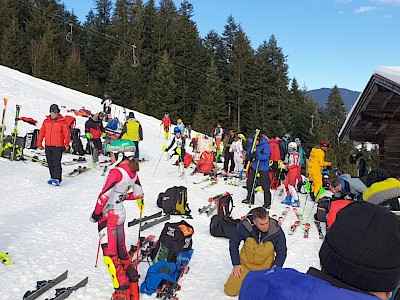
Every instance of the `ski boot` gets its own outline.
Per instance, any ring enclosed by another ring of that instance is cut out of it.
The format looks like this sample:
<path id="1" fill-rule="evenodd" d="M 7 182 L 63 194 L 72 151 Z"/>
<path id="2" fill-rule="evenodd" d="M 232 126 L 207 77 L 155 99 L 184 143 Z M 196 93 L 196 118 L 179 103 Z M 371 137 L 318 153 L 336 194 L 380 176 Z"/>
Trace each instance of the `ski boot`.
<path id="1" fill-rule="evenodd" d="M 131 300 L 130 297 L 130 288 L 125 286 L 117 289 L 116 288 L 112 295 L 111 300 Z"/>
<path id="2" fill-rule="evenodd" d="M 293 199 L 292 206 L 295 207 L 300 207 L 300 203 L 298 199 Z"/>
<path id="3" fill-rule="evenodd" d="M 281 202 L 281 204 L 290 205 L 288 206 L 292 205 L 292 197 L 291 195 L 287 195 L 284 201 Z"/>
<path id="4" fill-rule="evenodd" d="M 60 186 L 60 180 L 56 179 L 53 179 L 53 182 L 51 184 L 55 186 Z"/>
<path id="5" fill-rule="evenodd" d="M 54 180 L 55 179 L 51 179 L 46 182 L 50 185 L 52 185 L 54 181 Z"/>

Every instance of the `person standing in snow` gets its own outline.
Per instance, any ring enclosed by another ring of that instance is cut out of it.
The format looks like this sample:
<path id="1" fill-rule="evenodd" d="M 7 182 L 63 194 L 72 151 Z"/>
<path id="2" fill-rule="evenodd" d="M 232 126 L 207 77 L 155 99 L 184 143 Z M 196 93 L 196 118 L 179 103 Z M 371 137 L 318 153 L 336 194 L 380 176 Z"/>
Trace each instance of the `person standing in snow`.
<path id="1" fill-rule="evenodd" d="M 136 149 L 134 142 L 127 140 L 116 140 L 111 143 L 107 150 L 110 154 L 110 158 L 114 168 L 110 170 L 107 178 L 102 190 L 97 199 L 95 208 L 89 220 L 94 223 L 98 222 L 98 230 L 105 263 L 110 273 L 115 291 L 112 296 L 111 300 L 120 300 L 124 299 L 135 300 L 139 300 L 138 273 L 136 268 L 133 264 L 131 255 L 126 251 L 124 225 L 126 217 L 126 212 L 123 203 L 127 200 L 136 200 L 140 210 L 144 209 L 143 196 L 143 192 L 138 175 L 139 167 L 138 161 L 134 159 Z"/>
<path id="2" fill-rule="evenodd" d="M 169 137 L 170 128 L 172 123 L 168 113 L 165 113 L 164 118 L 163 116 L 162 121 L 160 125 L 161 126 L 163 126 L 164 132 L 164 136 L 167 141 Z"/>
<path id="3" fill-rule="evenodd" d="M 184 137 L 185 130 L 185 126 L 181 119 L 180 118 L 177 120 L 177 124 L 176 126 L 180 129 L 181 133 L 181 136 Z"/>
<path id="4" fill-rule="evenodd" d="M 135 119 L 135 116 L 133 112 L 129 112 L 127 121 L 125 123 L 120 134 L 119 138 L 126 139 L 130 140 L 134 142 L 136 147 L 135 158 L 139 158 L 139 141 L 143 141 L 143 131 L 140 122 Z"/>
<path id="5" fill-rule="evenodd" d="M 394 299 L 392 291 L 396 291 L 400 281 L 400 223 L 400 219 L 386 208 L 360 201 L 355 201 L 339 211 L 335 222 L 329 230 L 319 251 L 319 255 L 321 270 L 311 267 L 305 274 L 292 269 L 281 268 L 277 266 L 266 270 L 250 272 L 244 280 L 240 292 L 239 300 L 286 300 L 299 299 L 318 300 L 322 299 L 331 300 L 376 300 L 397 299 L 398 294 Z"/>
<path id="6" fill-rule="evenodd" d="M 236 174 L 239 174 L 243 169 L 243 152 L 242 139 L 235 135 L 234 142 L 233 141 L 229 150 L 234 156 L 234 162 L 235 168 L 234 170 Z"/>
<path id="7" fill-rule="evenodd" d="M 59 186 L 62 180 L 62 170 L 61 161 L 63 152 L 68 151 L 70 142 L 70 132 L 64 117 L 60 114 L 60 110 L 57 104 L 52 104 L 50 107 L 50 115 L 44 120 L 38 136 L 37 145 L 38 148 L 43 149 L 43 138 L 45 141 L 45 152 L 51 179 L 46 183 Z"/>
<path id="8" fill-rule="evenodd" d="M 357 150 L 352 150 L 350 153 L 349 159 L 351 164 L 355 167 L 356 170 L 353 171 L 351 175 L 353 176 L 362 177 L 367 176 L 366 162 L 361 151 Z"/>
<path id="9" fill-rule="evenodd" d="M 101 137 L 105 138 L 106 134 L 101 120 L 99 120 L 99 113 L 97 113 L 93 115 L 85 122 L 85 134 L 88 141 L 88 149 L 93 158 L 93 160 L 96 164 L 98 161 L 98 156 L 102 151 L 102 146 Z"/>
<path id="10" fill-rule="evenodd" d="M 213 136 L 215 139 L 216 151 L 216 155 L 217 161 L 221 155 L 221 149 L 220 145 L 223 137 L 224 131 L 224 129 L 222 128 L 220 123 L 218 123 L 217 126 L 214 131 Z"/>
<path id="11" fill-rule="evenodd" d="M 185 147 L 185 140 L 182 136 L 180 129 L 177 125 L 174 129 L 174 135 L 175 135 L 170 144 L 164 151 L 168 152 L 169 158 L 169 160 L 172 156 L 177 155 L 179 156 L 179 162 L 183 162 L 184 159 L 186 154 Z"/>
<path id="12" fill-rule="evenodd" d="M 302 167 L 305 163 L 305 159 L 307 155 L 307 154 L 303 148 L 301 142 L 300 138 L 295 138 L 294 142 L 297 144 L 297 151 L 299 154 L 299 163 L 298 170 L 299 168 L 298 177 L 298 183 L 297 190 L 300 191 L 302 184 L 303 186 L 303 181 L 301 171 L 302 171 Z"/>
<path id="13" fill-rule="evenodd" d="M 223 142 L 224 148 L 224 164 L 223 171 L 226 175 L 229 171 L 229 173 L 233 173 L 235 166 L 234 157 L 233 153 L 229 151 L 229 150 L 231 146 L 234 141 L 235 136 L 235 132 L 234 130 L 230 130 L 229 134 L 227 134 L 224 138 Z M 229 166 L 229 170 L 228 172 L 228 168 Z M 229 165 L 230 162 L 230 167 Z"/>
<path id="14" fill-rule="evenodd" d="M 287 254 L 286 240 L 284 232 L 278 224 L 277 220 L 269 217 L 269 213 L 262 207 L 258 207 L 251 210 L 247 216 L 237 225 L 236 230 L 231 237 L 229 244 L 230 255 L 233 266 L 232 272 L 227 281 L 224 288 L 225 292 L 228 296 L 238 296 L 242 283 L 250 270 L 260 270 L 276 266 L 282 267 L 285 261 Z M 242 240 L 244 242 L 239 255 L 239 247 Z"/>
<path id="15" fill-rule="evenodd" d="M 297 144 L 294 142 L 290 142 L 288 146 L 288 152 L 287 156 L 285 160 L 285 166 L 288 171 L 288 173 L 286 176 L 284 184 L 286 191 L 287 196 L 285 200 L 280 203 L 282 204 L 289 205 L 293 205 L 293 207 L 299 207 L 300 205 L 298 195 L 295 189 L 296 185 L 296 181 L 298 177 L 299 154 L 297 151 Z"/>
<path id="16" fill-rule="evenodd" d="M 101 103 L 103 106 L 103 111 L 107 116 L 111 115 L 111 109 L 112 101 L 108 94 L 104 94 L 104 97 Z"/>

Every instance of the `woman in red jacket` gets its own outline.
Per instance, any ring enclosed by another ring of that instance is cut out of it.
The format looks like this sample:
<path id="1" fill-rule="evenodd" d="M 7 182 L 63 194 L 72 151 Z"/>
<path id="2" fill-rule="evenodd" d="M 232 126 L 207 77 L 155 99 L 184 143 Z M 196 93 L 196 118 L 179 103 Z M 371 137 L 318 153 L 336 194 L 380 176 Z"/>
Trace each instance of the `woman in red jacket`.
<path id="1" fill-rule="evenodd" d="M 62 174 L 61 159 L 64 151 L 68 151 L 70 142 L 70 132 L 64 117 L 60 114 L 60 110 L 57 104 L 52 104 L 50 107 L 50 113 L 43 122 L 39 135 L 37 143 L 37 147 L 43 149 L 43 139 L 45 139 L 45 148 L 46 158 L 51 178 L 48 182 L 48 184 L 59 186 L 62 180 Z"/>

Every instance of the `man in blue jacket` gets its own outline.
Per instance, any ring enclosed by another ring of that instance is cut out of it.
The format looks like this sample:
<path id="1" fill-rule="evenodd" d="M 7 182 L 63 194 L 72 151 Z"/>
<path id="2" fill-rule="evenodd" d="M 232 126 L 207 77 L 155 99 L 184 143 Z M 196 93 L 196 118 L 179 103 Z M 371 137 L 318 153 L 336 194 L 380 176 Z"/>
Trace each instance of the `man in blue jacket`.
<path id="1" fill-rule="evenodd" d="M 249 204 L 254 204 L 255 193 L 255 189 L 257 186 L 261 186 L 264 192 L 264 203 L 263 207 L 270 210 L 271 200 L 270 184 L 269 171 L 270 148 L 267 137 L 259 136 L 256 142 L 256 149 L 253 153 L 251 147 L 247 150 L 246 155 L 246 160 L 252 162 L 246 184 L 247 190 L 247 195 L 246 199 L 242 201 L 242 203 Z"/>
<path id="2" fill-rule="evenodd" d="M 338 212 L 336 220 L 328 232 L 319 252 L 321 271 L 311 267 L 305 274 L 292 269 L 287 269 L 276 267 L 259 271 L 253 271 L 249 272 L 243 282 L 240 292 L 239 300 L 287 300 L 291 299 L 304 300 L 367 300 L 390 299 L 399 285 L 400 279 L 400 219 L 386 208 L 361 201 L 357 201 L 350 204 Z"/>
<path id="3" fill-rule="evenodd" d="M 262 207 L 258 207 L 251 210 L 244 220 L 239 223 L 234 233 L 231 237 L 229 244 L 229 249 L 233 268 L 231 274 L 226 283 L 224 289 L 226 294 L 230 296 L 238 296 L 242 282 L 250 270 L 261 270 L 270 267 L 274 265 L 282 267 L 285 261 L 287 255 L 287 251 L 285 235 L 283 231 L 275 219 L 270 218 L 267 210 Z M 242 240 L 244 243 L 239 255 L 239 247 Z"/>

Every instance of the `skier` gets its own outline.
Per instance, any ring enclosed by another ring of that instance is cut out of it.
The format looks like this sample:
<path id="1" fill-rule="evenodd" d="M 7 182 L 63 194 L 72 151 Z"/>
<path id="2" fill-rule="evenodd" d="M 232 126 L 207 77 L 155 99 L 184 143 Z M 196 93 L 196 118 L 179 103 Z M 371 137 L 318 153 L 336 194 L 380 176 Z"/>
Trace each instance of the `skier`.
<path id="1" fill-rule="evenodd" d="M 241 202 L 247 204 L 254 204 L 255 194 L 255 188 L 258 186 L 262 186 L 264 193 L 264 203 L 263 207 L 269 210 L 271 203 L 271 198 L 269 172 L 270 148 L 266 137 L 259 136 L 256 142 L 256 150 L 252 153 L 250 147 L 246 153 L 246 160 L 250 161 L 252 162 L 246 184 L 247 192 L 247 197 Z"/>
<path id="2" fill-rule="evenodd" d="M 281 159 L 279 144 L 280 137 L 276 134 L 275 138 L 271 138 L 269 141 L 270 151 L 270 160 L 273 164 L 270 164 L 270 170 L 269 174 L 271 185 L 271 189 L 277 189 L 280 185 L 280 173 L 278 168 L 279 162 Z"/>
<path id="3" fill-rule="evenodd" d="M 299 163 L 298 170 L 299 168 L 298 177 L 298 181 L 297 190 L 300 191 L 301 187 L 303 184 L 303 180 L 301 172 L 302 171 L 302 167 L 305 163 L 305 159 L 307 155 L 302 146 L 301 141 L 299 138 L 295 138 L 294 142 L 297 144 L 297 151 L 299 154 Z"/>
<path id="4" fill-rule="evenodd" d="M 107 116 L 111 115 L 111 109 L 112 101 L 108 94 L 104 94 L 104 95 L 103 99 L 101 103 L 103 106 L 103 111 Z"/>
<path id="5" fill-rule="evenodd" d="M 229 246 L 230 255 L 233 266 L 232 272 L 227 281 L 224 288 L 226 294 L 230 296 L 237 296 L 241 288 L 241 285 L 250 270 L 257 270 L 269 268 L 274 265 L 282 267 L 285 261 L 287 255 L 287 251 L 285 235 L 283 231 L 276 220 L 269 217 L 268 212 L 262 207 L 258 207 L 251 210 L 247 216 L 238 224 L 235 231 L 230 239 Z M 242 248 L 239 255 L 239 244 L 244 241 Z"/>
<path id="6" fill-rule="evenodd" d="M 111 169 L 102 190 L 97 199 L 95 208 L 90 218 L 90 222 L 98 222 L 98 229 L 105 263 L 111 275 L 115 290 L 112 296 L 111 300 L 120 300 L 124 299 L 135 300 L 139 300 L 138 277 L 138 273 L 132 262 L 132 258 L 128 252 L 125 245 L 125 239 L 124 224 L 126 217 L 126 212 L 123 203 L 126 200 L 136 200 L 141 211 L 144 207 L 143 198 L 143 191 L 138 176 L 139 166 L 138 161 L 134 159 L 135 153 L 135 145 L 132 141 L 126 140 L 116 140 L 111 143 L 108 150 L 112 164 L 116 167 Z M 101 240 L 105 236 L 105 240 Z"/>
<path id="7" fill-rule="evenodd" d="M 225 136 L 223 141 L 224 149 L 224 162 L 223 173 L 227 174 L 228 173 L 228 169 L 229 163 L 230 161 L 229 173 L 232 174 L 235 168 L 234 157 L 233 153 L 229 151 L 229 150 L 231 146 L 234 141 L 235 136 L 235 132 L 234 130 L 230 130 L 229 134 Z"/>
<path id="8" fill-rule="evenodd" d="M 235 168 L 234 170 L 237 175 L 243 170 L 243 151 L 242 140 L 238 135 L 234 137 L 234 143 L 233 141 L 229 150 L 234 156 L 234 162 Z"/>
<path id="9" fill-rule="evenodd" d="M 85 122 L 85 134 L 87 138 L 88 142 L 88 149 L 93 158 L 95 163 L 99 162 L 98 161 L 98 156 L 102 151 L 102 146 L 101 137 L 105 138 L 106 134 L 102 124 L 102 120 L 99 120 L 99 113 L 97 113 L 93 115 Z"/>
<path id="10" fill-rule="evenodd" d="M 179 160 L 180 162 L 184 160 L 186 154 L 185 147 L 185 140 L 182 136 L 180 128 L 177 125 L 174 129 L 174 135 L 175 135 L 170 144 L 164 151 L 168 152 L 168 159 L 170 159 L 173 155 L 177 155 L 179 156 Z"/>
<path id="11" fill-rule="evenodd" d="M 45 148 L 46 158 L 51 178 L 47 183 L 52 185 L 59 186 L 62 180 L 62 170 L 61 161 L 63 152 L 68 152 L 70 141 L 70 132 L 64 118 L 60 113 L 60 110 L 57 104 L 52 104 L 50 107 L 50 113 L 43 122 L 42 126 L 40 130 L 37 142 L 37 147 L 43 150 L 43 139 L 45 139 Z"/>
<path id="12" fill-rule="evenodd" d="M 186 129 L 187 135 L 188 138 L 191 139 L 191 134 L 192 128 L 190 124 L 189 124 Z"/>
<path id="13" fill-rule="evenodd" d="M 216 150 L 216 159 L 218 160 L 221 155 L 221 148 L 220 146 L 221 142 L 224 132 L 223 128 L 221 128 L 221 124 L 219 123 L 218 122 L 217 126 L 214 131 L 213 137 L 215 138 Z"/>
<path id="14" fill-rule="evenodd" d="M 135 144 L 136 150 L 135 154 L 135 158 L 139 158 L 139 141 L 143 141 L 143 131 L 140 122 L 135 119 L 135 116 L 133 112 L 129 112 L 127 121 L 125 123 L 120 134 L 119 139 L 127 139 L 133 141 Z"/>
<path id="15" fill-rule="evenodd" d="M 163 126 L 164 134 L 165 139 L 168 140 L 169 136 L 169 133 L 171 125 L 171 120 L 168 113 L 165 113 L 164 118 L 163 116 L 162 121 L 160 125 L 161 126 Z"/>
<path id="16" fill-rule="evenodd" d="M 328 149 L 329 145 L 326 139 L 323 139 L 320 144 L 315 146 L 311 151 L 309 159 L 308 170 L 309 177 L 312 184 L 312 190 L 311 197 L 312 201 L 318 200 L 317 196 L 320 190 L 323 185 L 322 178 L 322 168 L 327 166 L 331 166 L 331 162 L 325 161 L 325 153 Z"/>
<path id="17" fill-rule="evenodd" d="M 288 173 L 286 176 L 284 184 L 286 189 L 286 193 L 287 195 L 285 200 L 281 202 L 281 204 L 290 205 L 294 207 L 299 207 L 300 205 L 298 195 L 295 189 L 296 185 L 296 181 L 298 177 L 299 154 L 297 151 L 297 144 L 294 142 L 290 142 L 288 146 L 288 152 L 287 156 L 285 160 L 285 166 L 288 171 Z"/>
<path id="18" fill-rule="evenodd" d="M 311 267 L 306 274 L 290 269 L 275 267 L 265 270 L 250 272 L 244 280 L 240 292 L 239 300 L 276 300 L 307 299 L 311 300 L 328 299 L 353 300 L 374 300 L 392 299 L 393 291 L 397 289 L 400 279 L 400 234 L 400 221 L 398 217 L 387 209 L 367 203 L 357 201 L 350 204 L 339 212 L 336 221 L 327 234 L 319 251 L 319 255 L 321 270 Z"/>
<path id="19" fill-rule="evenodd" d="M 182 137 L 184 137 L 185 130 L 185 126 L 181 119 L 178 119 L 177 122 L 177 127 L 180 129 Z"/>

